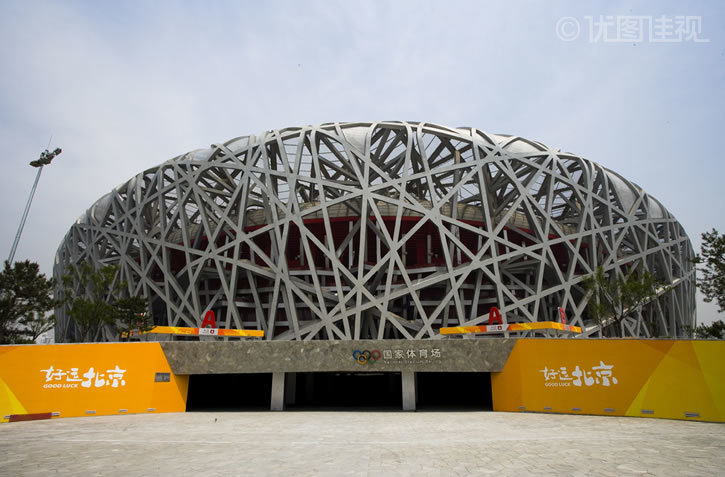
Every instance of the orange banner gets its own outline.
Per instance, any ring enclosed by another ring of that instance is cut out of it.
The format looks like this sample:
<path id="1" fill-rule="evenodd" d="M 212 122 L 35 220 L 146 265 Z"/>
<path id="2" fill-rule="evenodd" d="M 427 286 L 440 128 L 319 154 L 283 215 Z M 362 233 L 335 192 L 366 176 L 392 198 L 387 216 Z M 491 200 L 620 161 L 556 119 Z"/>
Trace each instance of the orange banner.
<path id="1" fill-rule="evenodd" d="M 149 331 L 144 332 L 132 331 L 130 335 L 135 336 L 148 333 L 165 334 L 191 335 L 212 336 L 245 337 L 264 337 L 264 330 L 238 329 L 210 328 L 175 327 L 167 326 L 156 326 Z M 122 337 L 126 338 L 125 332 Z"/>
<path id="2" fill-rule="evenodd" d="M 494 411 L 528 411 L 670 418 L 725 422 L 725 341 L 661 340 L 615 340 L 519 339 L 501 373 L 492 373 L 492 388 Z"/>
<path id="3" fill-rule="evenodd" d="M 508 324 L 500 324 L 472 326 L 444 327 L 440 328 L 440 335 L 446 335 L 465 334 L 498 333 L 519 331 L 540 330 L 557 330 L 575 333 L 581 333 L 581 328 L 576 326 L 568 325 L 556 322 L 549 321 L 545 322 L 518 323 Z"/>
<path id="4" fill-rule="evenodd" d="M 13 416 L 50 413 L 62 417 L 158 412 L 181 412 L 185 411 L 188 382 L 188 376 L 174 376 L 159 343 L 146 343 L 93 343 L 85 344 L 0 346 L 0 417 L 5 423 Z"/>

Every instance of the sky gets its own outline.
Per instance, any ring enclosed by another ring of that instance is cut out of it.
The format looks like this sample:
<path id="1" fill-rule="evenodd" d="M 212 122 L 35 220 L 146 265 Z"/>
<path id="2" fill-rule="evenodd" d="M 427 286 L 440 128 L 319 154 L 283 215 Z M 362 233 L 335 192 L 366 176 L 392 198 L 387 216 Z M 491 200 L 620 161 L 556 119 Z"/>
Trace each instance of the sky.
<path id="1" fill-rule="evenodd" d="M 185 152 L 265 130 L 335 121 L 405 120 L 474 127 L 489 132 L 522 136 L 593 160 L 635 182 L 661 202 L 681 222 L 699 253 L 701 233 L 714 228 L 725 233 L 722 150 L 718 142 L 725 133 L 722 116 L 725 104 L 725 2 L 643 2 L 321 1 L 0 1 L 0 144 L 2 148 L 0 182 L 0 252 L 8 255 L 37 170 L 27 164 L 46 148 L 62 147 L 64 153 L 44 169 L 15 259 L 37 261 L 43 272 L 51 276 L 55 252 L 72 223 L 100 197 L 138 173 Z M 698 323 L 725 318 L 698 297 Z"/>

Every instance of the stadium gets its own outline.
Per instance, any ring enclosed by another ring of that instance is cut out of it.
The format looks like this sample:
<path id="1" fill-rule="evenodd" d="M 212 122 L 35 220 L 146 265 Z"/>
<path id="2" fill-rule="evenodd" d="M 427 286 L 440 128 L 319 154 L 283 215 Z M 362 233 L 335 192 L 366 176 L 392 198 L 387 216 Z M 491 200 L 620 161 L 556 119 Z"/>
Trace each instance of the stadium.
<path id="1" fill-rule="evenodd" d="M 57 251 L 54 275 L 59 281 L 70 265 L 88 261 L 95 265 L 118 264 L 129 294 L 151 297 L 155 324 L 178 327 L 199 327 L 207 311 L 213 310 L 218 328 L 263 330 L 265 340 L 436 339 L 441 327 L 485 325 L 492 307 L 497 307 L 505 324 L 558 321 L 560 306 L 571 324 L 582 327 L 584 336 L 599 336 L 607 323 L 596 323 L 586 315 L 589 295 L 580 282 L 600 265 L 607 273 L 623 275 L 644 269 L 658 277 L 668 291 L 622 321 L 619 335 L 637 337 L 678 337 L 695 319 L 693 250 L 683 228 L 665 207 L 638 186 L 601 165 L 520 137 L 489 134 L 473 128 L 450 128 L 426 123 L 379 122 L 375 123 L 336 123 L 268 131 L 258 136 L 242 136 L 208 149 L 193 151 L 143 171 L 98 200 L 73 225 Z M 65 309 L 58 309 L 57 342 L 78 338 Z M 110 329 L 100 339 L 115 340 Z"/>
<path id="2" fill-rule="evenodd" d="M 632 341 L 588 339 L 614 335 L 633 338 L 682 337 L 695 322 L 694 252 L 682 227 L 663 205 L 632 182 L 596 163 L 520 137 L 490 134 L 473 128 L 449 128 L 428 123 L 378 122 L 370 123 L 335 123 L 267 131 L 187 153 L 141 172 L 98 200 L 74 223 L 58 248 L 54 274 L 59 283 L 72 267 L 87 261 L 95 267 L 118 265 L 117 280 L 127 288 L 123 294 L 149 296 L 155 329 L 139 338 L 163 351 L 166 372 L 156 372 L 154 382 L 176 382 L 187 410 L 252 404 L 277 410 L 306 405 L 387 405 L 410 410 L 437 404 L 501 410 L 537 409 L 639 415 L 637 394 L 647 387 L 645 374 L 603 393 L 593 388 L 584 393 L 568 384 L 579 373 L 587 386 L 607 382 L 614 371 L 665 373 L 656 363 L 669 353 L 673 341 Z M 647 272 L 662 283 L 646 304 L 625 310 L 625 319 L 589 317 L 587 304 L 593 295 L 582 282 L 600 267 L 612 278 Z M 77 343 L 81 335 L 63 305 L 57 310 L 56 341 Z M 119 341 L 118 333 L 109 327 L 98 330 L 95 341 Z M 628 359 L 639 355 L 636 371 Z M 691 389 L 709 389 L 703 380 Z"/>

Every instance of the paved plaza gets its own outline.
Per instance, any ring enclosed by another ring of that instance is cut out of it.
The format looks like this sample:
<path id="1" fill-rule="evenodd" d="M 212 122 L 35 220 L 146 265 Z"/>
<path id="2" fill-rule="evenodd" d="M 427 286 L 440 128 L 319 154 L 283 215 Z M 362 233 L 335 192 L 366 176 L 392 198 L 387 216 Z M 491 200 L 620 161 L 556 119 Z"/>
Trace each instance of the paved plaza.
<path id="1" fill-rule="evenodd" d="M 420 476 L 459 475 L 605 475 L 723 475 L 725 471 L 725 424 L 650 419 L 517 413 L 453 412 L 308 411 L 304 412 L 217 412 L 87 417 L 0 424 L 1 475 L 117 475 L 121 476 L 166 475 L 222 476 L 231 475 L 362 475 L 413 475 Z"/>

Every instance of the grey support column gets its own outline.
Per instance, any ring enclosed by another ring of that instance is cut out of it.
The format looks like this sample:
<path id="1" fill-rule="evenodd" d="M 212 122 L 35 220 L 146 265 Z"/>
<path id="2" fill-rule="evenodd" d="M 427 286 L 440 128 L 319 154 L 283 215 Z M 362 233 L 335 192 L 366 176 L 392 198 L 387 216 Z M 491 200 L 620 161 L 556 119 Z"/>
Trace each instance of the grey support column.
<path id="1" fill-rule="evenodd" d="M 283 411 L 285 408 L 285 372 L 275 372 L 272 376 L 272 383 L 271 398 L 270 411 Z"/>
<path id="2" fill-rule="evenodd" d="M 411 371 L 401 371 L 402 383 L 402 406 L 404 411 L 416 411 L 416 387 L 415 372 Z"/>

